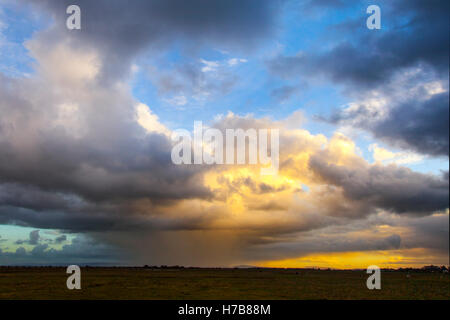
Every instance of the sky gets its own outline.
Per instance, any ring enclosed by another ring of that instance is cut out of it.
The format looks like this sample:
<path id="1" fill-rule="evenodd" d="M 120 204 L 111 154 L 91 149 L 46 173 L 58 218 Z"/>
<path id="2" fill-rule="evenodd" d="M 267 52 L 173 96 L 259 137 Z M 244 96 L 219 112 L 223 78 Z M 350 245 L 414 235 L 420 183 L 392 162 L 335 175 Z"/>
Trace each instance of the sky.
<path id="1" fill-rule="evenodd" d="M 133 1 L 0 0 L 0 265 L 135 265 L 234 266 L 364 268 L 372 264 L 382 267 L 404 267 L 449 264 L 449 1 L 246 0 L 240 1 L 175 0 Z M 176 165 L 171 161 L 172 133 L 179 128 L 193 131 L 194 121 L 202 121 L 205 127 L 225 129 L 279 129 L 279 169 L 277 175 L 260 175 L 260 165 Z M 81 30 L 68 30 L 66 8 L 74 3 L 81 8 Z M 368 5 L 379 5 L 381 12 L 381 29 L 367 29 Z"/>

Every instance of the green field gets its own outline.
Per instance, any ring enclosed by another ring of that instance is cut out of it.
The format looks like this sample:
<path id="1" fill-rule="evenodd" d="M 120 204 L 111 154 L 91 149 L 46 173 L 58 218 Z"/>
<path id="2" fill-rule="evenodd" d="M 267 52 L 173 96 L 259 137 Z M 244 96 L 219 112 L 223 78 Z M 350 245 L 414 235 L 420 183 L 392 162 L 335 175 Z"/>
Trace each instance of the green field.
<path id="1" fill-rule="evenodd" d="M 0 267 L 0 299 L 289 299 L 450 299 L 449 274 L 431 273 L 411 273 L 409 277 L 403 272 L 381 272 L 381 290 L 368 290 L 366 286 L 367 274 L 363 271 L 337 271 L 290 269 L 155 269 L 133 268 L 81 268 L 81 290 L 67 290 L 66 285 L 67 275 L 64 268 L 48 268 Z"/>

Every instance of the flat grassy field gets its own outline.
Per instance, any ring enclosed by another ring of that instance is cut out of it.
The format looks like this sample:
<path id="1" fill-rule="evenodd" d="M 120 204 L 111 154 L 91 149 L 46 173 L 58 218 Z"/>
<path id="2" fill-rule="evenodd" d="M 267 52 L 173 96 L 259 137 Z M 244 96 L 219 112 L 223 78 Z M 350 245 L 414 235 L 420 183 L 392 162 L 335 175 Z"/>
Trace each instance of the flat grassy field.
<path id="1" fill-rule="evenodd" d="M 66 286 L 67 275 L 64 268 L 0 267 L 0 299 L 204 299 L 281 299 L 285 300 L 306 299 L 450 299 L 449 275 L 436 273 L 411 273 L 409 278 L 404 272 L 381 272 L 381 290 L 368 290 L 366 284 L 367 274 L 363 271 L 338 271 L 287 269 L 155 269 L 133 268 L 81 268 L 81 290 L 68 290 Z"/>

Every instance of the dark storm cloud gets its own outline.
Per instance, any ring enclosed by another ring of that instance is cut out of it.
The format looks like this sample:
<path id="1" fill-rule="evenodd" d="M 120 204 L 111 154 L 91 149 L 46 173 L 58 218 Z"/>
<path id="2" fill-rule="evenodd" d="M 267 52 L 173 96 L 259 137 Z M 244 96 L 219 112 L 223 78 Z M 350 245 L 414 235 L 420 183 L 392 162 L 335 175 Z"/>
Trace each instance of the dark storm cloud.
<path id="1" fill-rule="evenodd" d="M 404 84 L 392 85 L 393 78 L 409 68 L 421 69 L 414 82 L 418 84 L 422 81 L 441 81 L 448 91 L 449 53 L 449 43 L 448 12 L 450 8 L 450 1 L 418 1 L 392 1 L 379 3 L 382 11 L 382 29 L 374 31 L 365 28 L 365 16 L 361 16 L 360 27 L 341 28 L 339 35 L 340 42 L 327 51 L 305 52 L 295 56 L 281 56 L 269 62 L 269 67 L 274 73 L 286 78 L 295 78 L 323 76 L 338 85 L 345 84 L 345 92 L 353 96 L 363 97 L 370 90 L 379 89 L 386 94 L 390 92 L 405 92 Z M 415 97 L 411 97 L 410 101 L 402 102 L 398 105 L 393 101 L 388 107 L 393 110 L 388 118 L 374 126 L 366 124 L 371 120 L 369 115 L 356 125 L 373 133 L 375 137 L 380 138 L 396 146 L 433 156 L 449 156 L 448 123 L 449 115 L 448 92 L 432 98 L 428 101 L 417 101 Z M 348 118 L 357 114 L 345 114 L 338 112 L 334 117 L 335 123 L 347 123 L 342 118 Z M 368 110 L 362 105 L 357 112 L 363 113 Z M 351 1 L 348 6 L 355 5 Z"/>
<path id="2" fill-rule="evenodd" d="M 294 236 L 288 237 L 281 235 L 275 235 L 269 238 L 261 237 L 260 241 L 251 241 L 245 248 L 246 256 L 250 261 L 259 260 L 266 261 L 269 254 L 272 259 L 296 258 L 313 253 L 321 253 L 378 250 L 390 250 L 420 248 L 427 248 L 430 252 L 448 257 L 449 240 L 448 242 L 449 219 L 448 214 L 441 214 L 419 217 L 383 213 L 371 216 L 367 219 L 347 221 L 346 223 L 330 224 L 322 229 L 316 229 L 302 233 L 300 239 Z M 392 228 L 407 228 L 407 231 L 400 234 L 394 233 L 387 236 L 380 236 L 378 226 L 382 226 Z M 370 232 L 375 227 L 375 232 Z M 356 236 L 352 233 L 356 231 Z M 363 230 L 368 232 L 361 232 Z"/>
<path id="3" fill-rule="evenodd" d="M 382 18 L 396 21 L 388 30 L 372 31 L 365 28 L 365 20 L 366 16 L 362 16 L 361 27 L 355 30 L 348 30 L 347 34 L 341 35 L 342 41 L 328 51 L 315 53 L 307 52 L 301 55 L 289 57 L 279 57 L 273 60 L 268 64 L 275 73 L 288 76 L 300 76 L 304 74 L 319 73 L 328 76 L 337 83 L 347 83 L 354 86 L 367 88 L 376 85 L 382 85 L 400 69 L 415 66 L 422 63 L 432 67 L 439 75 L 444 76 L 448 75 L 449 36 L 447 12 L 450 8 L 449 1 L 418 1 L 397 1 L 380 4 L 383 14 L 385 9 L 389 14 L 387 18 L 384 14 Z M 348 5 L 355 5 L 351 1 Z"/>
<path id="4" fill-rule="evenodd" d="M 122 202 L 111 201 L 103 204 L 94 203 L 82 206 L 76 206 L 65 209 L 38 211 L 21 207 L 4 206 L 0 205 L 0 224 L 9 224 L 47 229 L 58 229 L 73 232 L 129 231 L 146 230 L 146 231 L 157 230 L 191 230 L 196 229 L 200 230 L 208 228 L 208 223 L 215 217 L 202 215 L 181 217 L 166 217 L 163 210 L 165 206 L 158 206 L 152 207 L 148 201 L 145 207 L 139 205 L 130 200 Z M 195 214 L 195 210 L 191 209 L 188 214 Z"/>
<path id="5" fill-rule="evenodd" d="M 439 251 L 447 255 L 448 255 L 449 243 L 449 217 L 448 213 L 441 213 L 432 215 L 420 217 L 390 214 L 374 215 L 370 217 L 366 223 L 372 226 L 378 226 L 382 225 L 385 226 L 406 228 L 407 232 L 402 235 L 401 242 L 403 248 L 428 248 Z"/>
<path id="6" fill-rule="evenodd" d="M 435 176 L 415 172 L 407 168 L 392 165 L 388 166 L 370 165 L 365 163 L 354 164 L 350 167 L 330 164 L 325 161 L 326 157 L 313 156 L 310 160 L 309 166 L 314 173 L 326 183 L 343 188 L 346 198 L 356 201 L 361 201 L 367 205 L 369 210 L 371 206 L 375 208 L 380 208 L 402 214 L 428 215 L 436 211 L 445 210 L 449 205 L 449 196 L 448 181 L 440 179 Z"/>
<path id="7" fill-rule="evenodd" d="M 412 228 L 413 232 L 408 237 L 405 242 L 405 247 L 413 248 L 416 247 L 426 247 L 441 251 L 448 254 L 449 250 L 449 216 L 444 214 L 426 217 L 423 217 L 419 219 L 412 219 L 403 225 L 405 225 Z"/>
<path id="8" fill-rule="evenodd" d="M 73 205 L 67 195 L 73 194 L 92 201 L 105 201 L 113 199 L 140 198 L 144 197 L 162 201 L 193 197 L 210 197 L 209 191 L 203 187 L 196 176 L 200 168 L 174 166 L 170 159 L 171 145 L 169 138 L 161 134 L 146 134 L 134 119 L 134 100 L 121 94 L 105 92 L 104 96 L 72 101 L 81 105 L 79 117 L 84 117 L 87 130 L 84 138 L 77 138 L 70 135 L 61 127 L 51 127 L 58 115 L 58 103 L 50 89 L 44 90 L 45 83 L 35 86 L 36 82 L 19 81 L 0 76 L 5 86 L 0 87 L 0 109 L 3 115 L 0 119 L 0 181 L 0 205 L 17 205 L 38 210 L 43 209 L 65 209 Z M 45 100 L 46 105 L 41 105 L 41 99 Z M 39 95 L 39 98 L 33 101 L 34 95 Z M 99 90 L 106 90 L 101 87 L 95 87 Z M 186 189 L 186 183 L 192 185 Z"/>
<path id="9" fill-rule="evenodd" d="M 170 160 L 171 143 L 167 137 L 157 134 L 142 135 L 142 129 L 132 120 L 134 100 L 126 95 L 116 93 L 117 89 L 110 84 L 117 79 L 121 80 L 135 56 L 145 48 L 161 50 L 167 44 L 182 38 L 201 44 L 235 46 L 250 49 L 258 41 L 272 33 L 278 2 L 252 0 L 240 2 L 218 1 L 137 1 L 128 3 L 123 1 L 77 1 L 82 13 L 82 32 L 70 32 L 65 26 L 66 9 L 73 1 L 22 1 L 50 13 L 56 22 L 50 29 L 39 33 L 35 38 L 49 48 L 68 41 L 73 47 L 88 50 L 94 48 L 101 60 L 100 78 L 107 81 L 93 83 L 89 89 L 98 95 L 84 101 L 78 97 L 57 97 L 47 82 L 39 84 L 10 79 L 0 75 L 3 84 L 0 90 L 2 119 L 0 119 L 0 182 L 1 220 L 34 225 L 69 227 L 64 221 L 72 221 L 75 230 L 80 228 L 97 229 L 96 222 L 113 213 L 115 218 L 107 219 L 101 228 L 122 223 L 119 213 L 123 210 L 134 211 L 127 202 L 143 198 L 162 204 L 179 199 L 212 197 L 202 183 L 198 168 L 173 165 Z M 72 101 L 81 106 L 80 114 L 88 131 L 82 139 L 72 137 L 60 128 L 49 128 L 49 124 L 57 117 L 57 107 L 66 100 Z M 54 221 L 46 215 L 36 215 L 37 212 L 52 212 Z M 30 145 L 18 145 L 26 139 L 30 139 Z M 43 51 L 42 56 L 50 55 Z"/>
<path id="10" fill-rule="evenodd" d="M 396 249 L 400 248 L 401 242 L 401 238 L 399 235 L 395 234 L 385 238 L 380 241 L 376 242 L 376 244 L 375 245 L 377 250 Z"/>
<path id="11" fill-rule="evenodd" d="M 193 175 L 197 171 L 190 167 L 183 170 L 170 162 L 170 146 L 167 138 L 155 138 L 165 140 L 161 149 L 149 136 L 147 144 L 139 146 L 135 144 L 133 149 L 131 144 L 122 148 L 118 145 L 117 154 L 103 153 L 99 150 L 83 150 L 82 146 L 74 145 L 72 150 L 63 154 L 64 147 L 49 141 L 41 145 L 46 151 L 36 154 L 34 160 L 23 158 L 23 154 L 19 154 L 5 146 L 2 150 L 11 152 L 1 154 L 0 159 L 0 176 L 3 181 L 14 181 L 15 183 L 32 184 L 46 190 L 50 190 L 76 194 L 90 200 L 103 201 L 114 198 L 138 198 L 145 197 L 164 200 L 177 199 L 189 197 L 208 197 L 209 192 L 201 186 Z M 31 202 L 34 196 L 40 197 L 45 195 L 39 190 L 33 190 L 29 193 L 15 197 L 14 190 L 8 185 L 5 202 Z M 62 198 L 55 194 L 51 195 L 46 194 L 42 199 L 46 206 L 62 206 Z M 188 182 L 192 181 L 192 187 L 188 191 L 185 187 Z M 129 159 L 132 154 L 136 156 L 141 154 L 141 158 Z"/>
<path id="12" fill-rule="evenodd" d="M 123 73 L 133 57 L 142 50 L 148 47 L 159 50 L 165 45 L 177 39 L 188 39 L 191 45 L 201 45 L 206 43 L 211 46 L 230 47 L 249 49 L 254 48 L 258 41 L 265 39 L 274 32 L 274 23 L 282 1 L 264 1 L 254 0 L 236 1 L 218 0 L 214 1 L 204 0 L 186 1 L 182 0 L 124 1 L 115 1 L 102 0 L 98 1 L 80 0 L 75 2 L 68 0 L 61 1 L 55 0 L 33 1 L 23 0 L 39 7 L 47 9 L 57 21 L 53 29 L 60 37 L 71 37 L 73 41 L 79 41 L 83 44 L 94 45 L 100 49 L 108 61 L 105 65 L 104 73 L 109 77 Z M 66 29 L 66 8 L 75 3 L 81 8 L 82 16 L 82 32 L 74 33 Z"/>
<path id="13" fill-rule="evenodd" d="M 90 230 L 95 230 L 107 228 L 111 228 L 121 220 L 116 217 L 119 206 L 115 203 L 106 203 L 104 204 L 86 201 L 80 196 L 75 194 L 63 193 L 59 191 L 45 191 L 35 186 L 16 184 L 6 184 L 0 185 L 0 224 L 13 224 L 25 226 L 34 226 L 38 228 L 56 228 L 82 231 L 83 229 Z M 21 244 L 26 241 L 20 240 Z"/>
<path id="14" fill-rule="evenodd" d="M 343 113 L 339 112 L 335 113 L 329 120 L 335 123 L 345 123 L 349 122 L 361 128 L 368 129 L 373 133 L 375 137 L 396 146 L 406 148 L 421 153 L 428 154 L 434 156 L 448 156 L 449 152 L 449 95 L 447 91 L 443 93 L 437 94 L 424 101 L 412 100 L 400 104 L 390 111 L 389 116 L 379 121 L 371 122 L 366 120 L 371 118 L 372 113 L 366 106 L 362 105 L 352 111 Z M 353 119 L 361 119 L 356 121 Z"/>
<path id="15" fill-rule="evenodd" d="M 7 183 L 5 184 L 0 184 L 0 206 L 7 206 L 29 208 L 38 211 L 60 209 L 68 209 L 70 205 L 69 197 L 59 193 L 50 192 L 46 192 L 35 187 L 28 185 L 24 186 L 19 184 Z M 75 204 L 76 200 L 74 198 L 72 204 Z"/>
<path id="16" fill-rule="evenodd" d="M 445 155 L 449 155 L 449 95 L 447 91 L 446 93 L 436 94 L 428 100 L 422 103 L 418 102 L 413 102 L 401 105 L 392 111 L 389 118 L 376 124 L 373 129 L 375 136 L 392 142 L 393 144 L 398 143 L 419 152 L 436 156 Z"/>
<path id="17" fill-rule="evenodd" d="M 274 12 L 282 1 L 269 1 L 247 0 L 238 2 L 223 0 L 210 1 L 206 0 L 193 0 L 189 1 L 175 0 L 160 0 L 127 2 L 116 0 L 102 0 L 96 1 L 80 0 L 75 2 L 80 7 L 83 15 L 83 28 L 87 37 L 96 43 L 105 41 L 114 49 L 133 51 L 148 44 L 153 39 L 177 34 L 178 33 L 200 39 L 205 38 L 216 41 L 232 41 L 247 45 L 251 41 L 256 38 L 265 38 L 272 30 L 274 19 Z M 68 6 L 75 3 L 72 1 L 46 0 L 38 2 L 40 6 L 50 9 L 58 21 L 63 21 L 65 27 L 65 11 Z M 64 14 L 60 17 L 62 11 Z"/>
<path id="18" fill-rule="evenodd" d="M 127 91 L 109 83 L 100 83 L 93 79 L 80 78 L 68 83 L 57 80 L 71 78 L 71 73 L 55 66 L 48 70 L 39 69 L 39 75 L 32 79 L 11 79 L 0 74 L 0 114 L 0 208 L 0 223 L 83 231 L 140 228 L 182 228 L 199 222 L 173 221 L 161 219 L 153 222 L 140 218 L 126 218 L 129 216 L 152 213 L 152 206 L 165 206 L 180 200 L 198 198 L 206 199 L 212 196 L 209 190 L 202 183 L 202 169 L 198 166 L 174 166 L 170 156 L 172 145 L 169 137 L 163 134 L 144 130 L 136 120 L 135 101 Z M 59 65 L 61 56 L 50 55 L 61 46 L 53 46 L 39 35 L 31 45 L 33 54 L 44 60 L 41 64 Z M 72 106 L 73 113 L 61 119 L 67 105 Z M 89 66 L 89 61 L 82 60 L 83 65 Z M 52 78 L 56 73 L 58 79 Z M 140 206 L 139 201 L 146 202 Z M 43 48 L 41 42 L 47 45 Z M 50 56 L 50 62 L 45 59 Z"/>

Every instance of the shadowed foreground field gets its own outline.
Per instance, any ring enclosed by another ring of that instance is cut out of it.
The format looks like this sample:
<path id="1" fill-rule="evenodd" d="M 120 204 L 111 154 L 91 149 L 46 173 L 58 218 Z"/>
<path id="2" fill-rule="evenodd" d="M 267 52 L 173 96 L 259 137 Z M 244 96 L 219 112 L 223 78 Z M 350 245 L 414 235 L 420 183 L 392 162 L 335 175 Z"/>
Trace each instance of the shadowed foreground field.
<path id="1" fill-rule="evenodd" d="M 81 268 L 81 290 L 67 290 L 66 285 L 67 275 L 64 268 L 48 268 L 0 267 L 0 299 L 446 299 L 450 299 L 449 276 L 437 273 L 411 273 L 408 278 L 406 272 L 381 272 L 381 290 L 368 290 L 366 284 L 367 274 L 363 271 L 331 271 L 284 269 L 155 269 L 133 268 Z"/>

